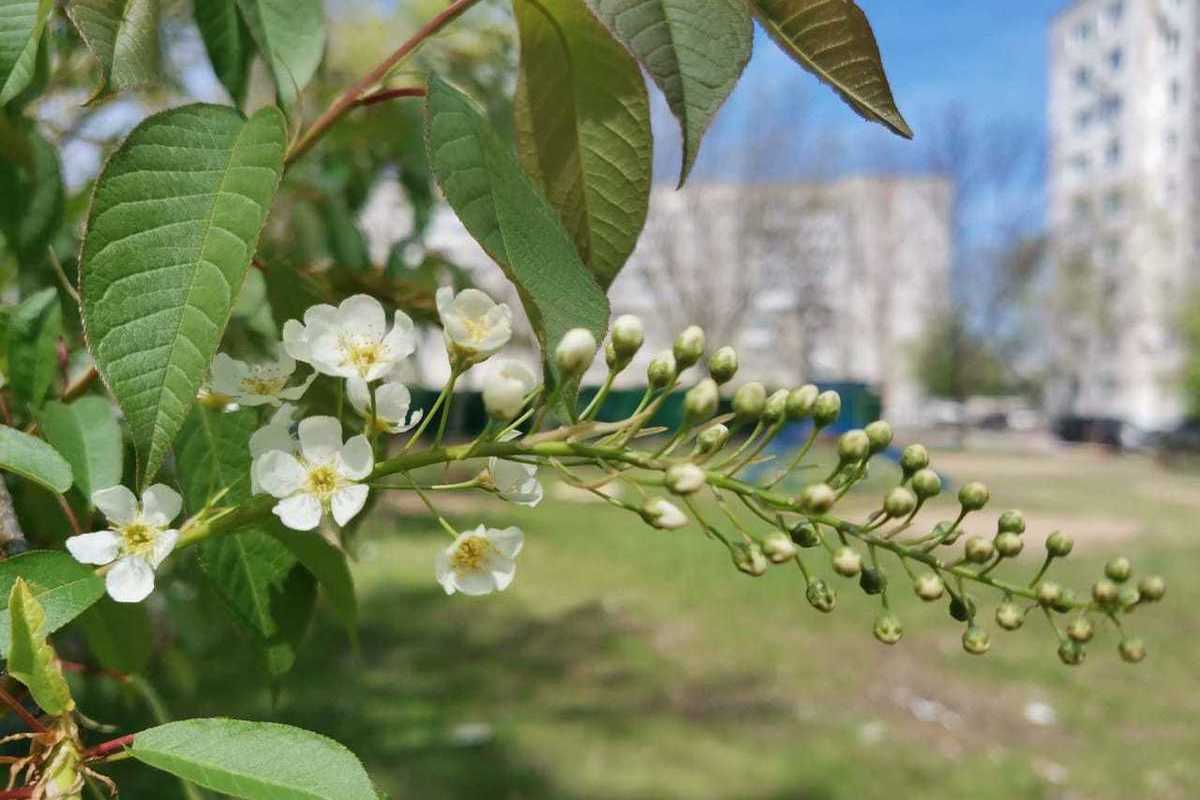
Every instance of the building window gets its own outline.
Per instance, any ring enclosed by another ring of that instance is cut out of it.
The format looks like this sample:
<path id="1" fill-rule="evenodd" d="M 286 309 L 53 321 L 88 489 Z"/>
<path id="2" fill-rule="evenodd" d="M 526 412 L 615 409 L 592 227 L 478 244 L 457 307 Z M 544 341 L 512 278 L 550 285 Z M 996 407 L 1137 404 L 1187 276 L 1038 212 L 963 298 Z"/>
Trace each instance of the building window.
<path id="1" fill-rule="evenodd" d="M 1120 190 L 1115 189 L 1107 192 L 1104 198 L 1104 206 L 1106 214 L 1110 215 L 1114 215 L 1120 212 L 1123 204 L 1123 196 Z"/>
<path id="2" fill-rule="evenodd" d="M 1091 85 L 1092 75 L 1091 69 L 1085 66 L 1080 66 L 1075 70 L 1074 77 L 1075 85 L 1079 88 L 1085 88 Z"/>
<path id="3" fill-rule="evenodd" d="M 1075 196 L 1072 201 L 1072 212 L 1073 218 L 1077 221 L 1083 221 L 1090 217 L 1091 205 L 1087 197 L 1081 196 Z"/>
<path id="4" fill-rule="evenodd" d="M 1124 13 L 1124 4 L 1123 0 L 1118 0 L 1115 2 L 1110 3 L 1107 9 L 1107 14 L 1110 22 L 1115 24 L 1120 22 Z"/>
<path id="5" fill-rule="evenodd" d="M 1164 43 L 1167 53 L 1173 55 L 1180 53 L 1181 37 L 1179 30 L 1174 28 L 1170 28 L 1163 31 Z"/>
<path id="6" fill-rule="evenodd" d="M 1082 131 L 1088 127 L 1091 121 L 1092 115 L 1091 111 L 1088 109 L 1082 109 L 1075 114 L 1075 122 L 1077 130 Z"/>
<path id="7" fill-rule="evenodd" d="M 1111 139 L 1106 147 L 1105 154 L 1106 162 L 1111 166 L 1119 165 L 1121 158 L 1121 144 L 1119 139 Z"/>
<path id="8" fill-rule="evenodd" d="M 1174 78 L 1169 82 L 1168 95 L 1170 106 L 1179 106 L 1182 94 L 1181 85 L 1178 78 Z"/>
<path id="9" fill-rule="evenodd" d="M 1086 174 L 1090 166 L 1090 158 L 1085 154 L 1080 153 L 1073 156 L 1069 162 L 1073 171 L 1079 174 Z"/>
<path id="10" fill-rule="evenodd" d="M 1121 96 L 1113 94 L 1107 95 L 1101 100 L 1100 113 L 1101 117 L 1107 120 L 1111 120 L 1119 115 L 1123 107 L 1123 101 Z"/>
<path id="11" fill-rule="evenodd" d="M 1074 30 L 1074 36 L 1077 41 L 1082 42 L 1088 42 L 1093 36 L 1095 29 L 1094 23 L 1090 20 L 1086 20 L 1077 24 Z"/>
<path id="12" fill-rule="evenodd" d="M 1107 56 L 1107 60 L 1111 69 L 1115 71 L 1120 70 L 1123 62 L 1123 50 L 1119 47 L 1112 49 Z"/>

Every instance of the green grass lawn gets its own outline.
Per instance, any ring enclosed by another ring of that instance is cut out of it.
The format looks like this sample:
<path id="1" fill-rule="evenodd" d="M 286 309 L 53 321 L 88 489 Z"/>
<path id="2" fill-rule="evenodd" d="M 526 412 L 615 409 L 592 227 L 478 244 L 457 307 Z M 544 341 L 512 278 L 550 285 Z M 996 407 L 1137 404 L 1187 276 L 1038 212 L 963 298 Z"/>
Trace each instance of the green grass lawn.
<path id="1" fill-rule="evenodd" d="M 527 534 L 515 584 L 507 593 L 483 598 L 445 597 L 433 578 L 433 554 L 448 538 L 415 508 L 380 509 L 361 535 L 355 572 L 363 602 L 359 652 L 325 615 L 277 697 L 232 683 L 221 664 L 205 675 L 179 675 L 162 665 L 178 713 L 226 713 L 229 707 L 325 732 L 358 752 L 382 787 L 397 798 L 800 798 L 811 800 L 894 798 L 1192 798 L 1200 796 L 1200 642 L 1197 631 L 1200 482 L 1194 475 L 1163 473 L 1146 460 L 1075 452 L 1063 454 L 961 454 L 939 462 L 954 480 L 981 478 L 991 485 L 994 511 L 1020 506 L 1031 522 L 1018 574 L 1032 574 L 1050 528 L 1060 526 L 1078 539 L 1061 577 L 1085 589 L 1116 550 L 1130 554 L 1139 570 L 1164 573 L 1170 586 L 1166 600 L 1129 620 L 1151 652 L 1138 668 L 1119 661 L 1113 631 L 1101 629 L 1084 666 L 1072 670 L 1058 664 L 1053 635 L 1039 617 L 1014 634 L 993 629 L 993 652 L 979 659 L 959 647 L 960 627 L 943 610 L 896 591 L 906 638 L 889 649 L 870 635 L 876 602 L 822 566 L 839 591 L 839 608 L 826 617 L 808 607 L 797 569 L 776 568 L 757 581 L 734 571 L 723 549 L 693 529 L 658 533 L 610 506 L 555 497 L 534 511 L 452 497 L 446 508 L 456 525 L 518 524 Z M 854 509 L 865 510 L 891 478 L 878 473 Z M 1030 722 L 1031 709 L 1052 709 L 1052 724 Z M 928 521 L 954 513 L 950 500 L 935 508 Z M 990 534 L 995 513 L 967 529 Z M 988 623 L 996 598 L 979 593 Z M 892 563 L 893 587 L 902 588 L 898 566 Z"/>

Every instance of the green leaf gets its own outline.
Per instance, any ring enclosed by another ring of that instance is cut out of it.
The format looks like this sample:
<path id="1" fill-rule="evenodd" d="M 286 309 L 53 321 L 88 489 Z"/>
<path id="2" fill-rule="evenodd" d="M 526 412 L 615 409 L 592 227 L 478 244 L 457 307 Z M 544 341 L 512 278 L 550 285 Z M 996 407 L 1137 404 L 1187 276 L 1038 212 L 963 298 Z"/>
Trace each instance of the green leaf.
<path id="1" fill-rule="evenodd" d="M 284 583 L 297 558 L 275 538 L 258 529 L 252 529 L 207 540 L 200 546 L 200 563 L 213 584 L 240 622 L 267 641 L 279 633 L 279 626 L 272 612 L 272 597 L 282 591 Z"/>
<path id="2" fill-rule="evenodd" d="M 24 580 L 17 577 L 9 594 L 9 622 L 11 634 L 11 645 L 8 652 L 7 674 L 25 685 L 40 708 L 49 715 L 59 716 L 74 708 L 74 703 L 53 649 L 47 642 L 43 633 L 45 613 Z"/>
<path id="3" fill-rule="evenodd" d="M 648 95 L 637 61 L 609 35 L 580 0 L 514 0 L 521 46 L 521 57 L 514 111 L 521 163 L 551 203 L 602 287 L 610 285 L 632 252 L 645 222 L 652 176 L 652 140 Z"/>
<path id="4" fill-rule="evenodd" d="M 357 620 L 357 601 L 352 577 L 345 553 L 328 542 L 318 532 L 298 532 L 279 527 L 269 530 L 323 586 L 338 618 L 347 629 L 353 633 Z"/>
<path id="5" fill-rule="evenodd" d="M 464 94 L 436 76 L 430 76 L 427 101 L 427 136 L 430 160 L 444 195 L 467 229 L 516 286 L 540 344 L 549 374 L 554 375 L 552 354 L 564 333 L 579 326 L 591 330 L 599 342 L 606 331 L 609 312 L 608 299 L 582 261 L 551 207 L 523 173 L 512 150 L 498 138 L 477 106 Z"/>
<path id="6" fill-rule="evenodd" d="M 85 611 L 105 594 L 104 583 L 90 567 L 81 564 L 62 551 L 30 551 L 0 562 L 0 601 L 4 606 L 0 611 L 6 611 L 9 595 L 16 580 L 22 578 L 45 612 L 43 635 L 48 635 L 60 629 Z M 7 613 L 0 613 L 0 655 L 7 656 L 11 641 L 10 621 Z"/>
<path id="7" fill-rule="evenodd" d="M 854 110 L 866 119 L 882 124 L 900 136 L 911 139 L 913 134 L 896 105 L 885 71 L 878 45 L 866 15 L 853 0 L 750 0 L 751 8 L 763 27 L 785 53 L 832 88 Z"/>
<path id="8" fill-rule="evenodd" d="M 57 371 L 57 343 L 62 333 L 62 313 L 57 290 L 51 287 L 30 296 L 17 307 L 9 322 L 8 349 L 9 380 L 17 395 L 32 408 L 40 406 L 53 382 Z"/>
<path id="9" fill-rule="evenodd" d="M 258 427 L 257 412 L 249 408 L 227 413 L 196 404 L 192 409 L 175 445 L 176 467 L 187 509 L 192 513 L 198 512 L 219 492 L 224 491 L 223 504 L 237 505 L 250 496 L 250 465 L 249 438 Z"/>
<path id="10" fill-rule="evenodd" d="M 193 4 L 193 15 L 215 73 L 237 105 L 241 105 L 245 98 L 251 62 L 256 51 L 252 37 L 237 8 L 237 0 L 207 0 Z"/>
<path id="11" fill-rule="evenodd" d="M 680 122 L 683 138 L 683 154 L 679 185 L 684 183 L 694 164 L 703 137 L 720 107 L 734 87 L 750 57 L 753 39 L 753 23 L 742 0 L 587 0 L 591 9 L 612 34 L 636 57 L 663 93 L 672 112 Z"/>
<path id="12" fill-rule="evenodd" d="M 31 125 L 19 124 L 6 132 L 4 145 L 18 148 L 17 156 L 0 161 L 0 230 L 22 263 L 41 265 L 46 258 L 48 245 L 62 222 L 64 211 L 64 190 L 57 150 Z M 9 136 L 15 137 L 16 141 L 7 141 Z"/>
<path id="13" fill-rule="evenodd" d="M 58 494 L 62 494 L 69 490 L 74 483 L 70 464 L 52 447 L 44 441 L 7 426 L 0 424 L 0 470 L 4 470 L 33 481 Z"/>
<path id="14" fill-rule="evenodd" d="M 160 74 L 159 24 L 160 12 L 160 0 L 72 0 L 67 12 L 88 48 L 100 64 L 102 72 L 100 81 L 93 94 L 93 100 L 109 89 L 121 91 L 157 81 Z"/>
<path id="15" fill-rule="evenodd" d="M 325 24 L 321 0 L 236 0 L 242 15 L 259 51 L 263 54 L 274 79 L 281 104 L 287 107 L 294 105 L 300 93 L 314 76 L 322 58 L 325 42 Z"/>
<path id="16" fill-rule="evenodd" d="M 153 630 L 145 604 L 119 603 L 104 597 L 80 616 L 78 622 L 86 636 L 91 653 L 102 667 L 124 674 L 139 674 L 145 670 L 153 651 Z"/>
<path id="17" fill-rule="evenodd" d="M 81 255 L 83 316 L 92 354 L 101 373 L 125 413 L 139 458 L 141 485 L 152 482 L 185 419 L 221 339 L 281 176 L 286 136 L 283 116 L 275 107 L 263 108 L 248 120 L 230 107 L 198 104 L 170 110 L 145 119 L 115 152 L 97 181 Z"/>
<path id="18" fill-rule="evenodd" d="M 298 564 L 288 573 L 279 590 L 271 594 L 271 614 L 277 625 L 277 630 L 266 642 L 263 650 L 267 672 L 273 678 L 277 678 L 289 672 L 295 664 L 302 642 L 314 616 L 317 596 L 317 584 L 313 574 Z"/>
<path id="19" fill-rule="evenodd" d="M 133 757 L 147 764 L 208 789 L 246 800 L 377 800 L 377 796 L 365 771 L 355 755 L 333 740 L 298 728 L 272 723 L 258 723 L 225 719 L 194 719 L 170 723 L 135 734 L 132 750 Z"/>
<path id="20" fill-rule="evenodd" d="M 0 105 L 6 104 L 24 90 L 32 81 L 36 72 L 39 46 L 53 4 L 52 0 L 4 0 L 0 5 Z"/>
<path id="21" fill-rule="evenodd" d="M 121 483 L 124 448 L 114 408 L 105 397 L 87 396 L 68 404 L 50 402 L 43 408 L 38 417 L 43 436 L 70 464 L 74 477 L 74 483 L 90 506 L 92 492 Z"/>

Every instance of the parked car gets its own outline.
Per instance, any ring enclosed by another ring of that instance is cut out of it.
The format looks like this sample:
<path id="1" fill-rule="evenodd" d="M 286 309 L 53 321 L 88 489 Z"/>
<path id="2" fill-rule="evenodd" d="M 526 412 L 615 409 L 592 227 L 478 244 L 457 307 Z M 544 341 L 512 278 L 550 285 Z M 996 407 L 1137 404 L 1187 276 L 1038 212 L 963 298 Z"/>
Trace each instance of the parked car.
<path id="1" fill-rule="evenodd" d="M 1070 415 L 1058 418 L 1054 424 L 1053 430 L 1060 439 L 1071 442 L 1099 444 L 1121 450 L 1137 449 L 1145 444 L 1145 436 L 1137 427 L 1126 421 L 1115 417 Z"/>
<path id="2" fill-rule="evenodd" d="M 1200 417 L 1192 417 L 1185 420 L 1174 428 L 1161 434 L 1157 437 L 1156 446 L 1160 457 L 1166 458 L 1200 456 Z"/>

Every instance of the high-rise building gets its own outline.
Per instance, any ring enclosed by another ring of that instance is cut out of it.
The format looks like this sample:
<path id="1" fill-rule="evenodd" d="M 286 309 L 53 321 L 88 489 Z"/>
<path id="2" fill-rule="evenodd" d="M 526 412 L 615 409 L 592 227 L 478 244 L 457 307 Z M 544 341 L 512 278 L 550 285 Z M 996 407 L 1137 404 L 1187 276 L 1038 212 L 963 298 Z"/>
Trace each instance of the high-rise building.
<path id="1" fill-rule="evenodd" d="M 1179 337 L 1179 314 L 1193 291 L 1197 242 L 1193 221 L 1200 174 L 1200 88 L 1197 84 L 1200 49 L 1196 0 L 1077 0 L 1056 16 L 1050 31 L 1048 217 L 1054 272 L 1051 349 L 1053 365 L 1048 395 L 1051 411 L 1064 415 L 1118 418 L 1147 429 L 1170 425 L 1185 411 L 1180 380 L 1185 352 Z"/>

